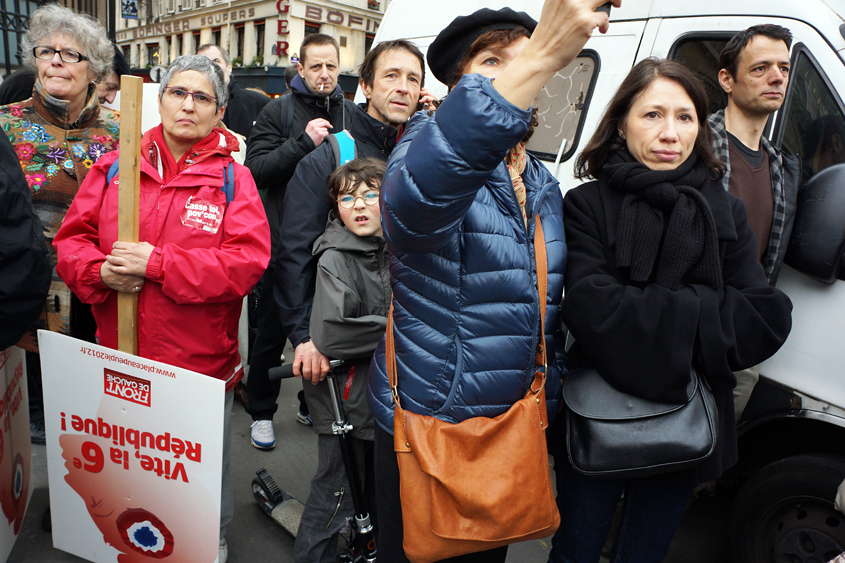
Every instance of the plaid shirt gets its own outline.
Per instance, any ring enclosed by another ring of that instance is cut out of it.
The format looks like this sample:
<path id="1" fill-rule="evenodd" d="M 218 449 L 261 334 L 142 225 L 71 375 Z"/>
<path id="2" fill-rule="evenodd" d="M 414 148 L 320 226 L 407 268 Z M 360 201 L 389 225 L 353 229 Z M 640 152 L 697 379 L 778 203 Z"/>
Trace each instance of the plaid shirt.
<path id="1" fill-rule="evenodd" d="M 770 144 L 766 137 L 761 137 L 761 145 L 767 153 L 769 158 L 773 200 L 774 206 L 772 225 L 766 252 L 763 258 L 762 262 L 767 279 L 771 282 L 773 273 L 781 247 L 785 224 L 786 206 L 784 193 L 784 164 L 780 151 Z M 712 114 L 709 118 L 710 127 L 714 134 L 713 139 L 713 149 L 727 168 L 722 180 L 725 191 L 729 190 L 730 172 L 729 141 L 725 124 L 724 108 Z"/>

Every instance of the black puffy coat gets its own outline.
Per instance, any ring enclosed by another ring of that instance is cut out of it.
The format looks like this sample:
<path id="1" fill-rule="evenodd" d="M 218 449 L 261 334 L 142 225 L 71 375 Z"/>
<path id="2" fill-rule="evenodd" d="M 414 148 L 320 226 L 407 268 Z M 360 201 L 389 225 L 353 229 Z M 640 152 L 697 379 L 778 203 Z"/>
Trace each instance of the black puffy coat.
<path id="1" fill-rule="evenodd" d="M 736 431 L 732 391 L 737 382 L 732 372 L 756 365 L 774 354 L 786 339 L 791 328 L 791 301 L 779 290 L 770 286 L 757 257 L 757 244 L 743 202 L 725 191 L 717 179 L 705 183 L 700 189 L 712 210 L 718 236 L 724 287 L 718 290 L 701 284 L 685 285 L 675 292 L 656 283 L 634 283 L 615 265 L 616 231 L 623 194 L 594 181 L 567 192 L 564 202 L 564 220 L 569 256 L 565 277 L 565 295 L 561 308 L 562 319 L 577 340 L 568 353 L 572 367 L 593 367 L 617 389 L 656 400 L 666 399 L 666 390 L 678 387 L 678 377 L 687 380 L 691 362 L 705 374 L 714 394 L 719 412 L 720 432 L 717 451 L 700 469 L 701 480 L 713 480 L 737 461 Z M 556 429 L 553 447 L 562 448 L 563 444 Z M 563 425 L 564 417 L 560 417 L 558 427 Z"/>
<path id="2" fill-rule="evenodd" d="M 52 267 L 51 254 L 44 237 L 42 224 L 32 204 L 29 187 L 19 164 L 16 154 L 5 134 L 0 136 L 0 187 L 0 351 L 15 344 L 35 322 L 43 310 L 51 279 Z"/>

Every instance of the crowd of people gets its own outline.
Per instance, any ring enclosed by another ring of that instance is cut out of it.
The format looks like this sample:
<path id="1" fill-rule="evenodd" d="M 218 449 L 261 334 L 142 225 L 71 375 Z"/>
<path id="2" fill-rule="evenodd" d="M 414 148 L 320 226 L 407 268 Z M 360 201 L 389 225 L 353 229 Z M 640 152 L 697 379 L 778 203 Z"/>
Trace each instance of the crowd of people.
<path id="1" fill-rule="evenodd" d="M 761 136 L 768 116 L 781 107 L 789 75 L 790 31 L 775 25 L 758 25 L 736 35 L 721 54 L 719 80 L 729 105 L 711 116 L 704 85 L 689 69 L 670 60 L 644 59 L 624 79 L 575 165 L 575 175 L 587 182 L 564 195 L 545 165 L 525 149 L 536 122 L 530 105 L 549 79 L 577 56 L 594 30 L 605 33 L 610 25 L 601 0 L 546 0 L 539 21 L 510 9 L 484 9 L 455 19 L 431 44 L 426 56 L 409 40 L 383 41 L 369 51 L 359 69 L 363 105 L 347 101 L 338 84 L 340 49 L 334 37 L 313 33 L 303 41 L 289 93 L 273 100 L 237 86 L 227 50 L 214 44 L 174 60 L 162 77 L 157 101 L 162 122 L 142 136 L 140 242 L 120 241 L 117 232 L 117 179 L 107 174 L 119 155 L 119 114 L 99 104 L 113 101 L 114 77 L 129 71 L 97 21 L 56 5 L 43 6 L 33 13 L 22 52 L 35 80 L 28 97 L 0 106 L 0 156 L 8 162 L 0 178 L 0 236 L 16 245 L 0 254 L 0 343 L 26 348 L 34 439 L 38 438 L 40 370 L 36 329 L 46 329 L 117 348 L 117 293 L 138 294 L 138 354 L 226 381 L 219 561 L 227 560 L 226 527 L 233 517 L 229 420 L 236 388 L 246 373 L 238 339 L 245 295 L 257 294 L 257 332 L 250 353 L 245 402 L 252 419 L 250 443 L 261 450 L 275 447 L 273 419 L 280 387 L 267 373 L 282 363 L 286 339 L 294 348 L 293 371 L 304 382 L 297 418 L 317 432 L 319 462 L 294 545 L 295 563 L 335 562 L 339 536 L 353 509 L 326 381 L 330 359 L 344 360 L 343 404 L 352 426 L 351 449 L 375 529 L 379 561 L 406 562 L 404 514 L 413 509 L 402 485 L 394 429 L 396 408 L 460 427 L 464 421 L 502 417 L 532 389 L 538 371 L 545 380 L 542 428 L 554 463 L 560 524 L 554 535 L 549 562 L 597 563 L 617 516 L 611 561 L 662 562 L 695 487 L 717 478 L 737 461 L 735 423 L 760 371 L 755 367 L 778 350 L 791 329 L 791 302 L 775 285 L 792 227 L 802 166 Z M 595 478 L 574 465 L 567 449 L 568 418 L 562 388 L 568 372 L 594 369 L 609 386 L 644 400 L 682 405 L 692 381 L 703 381 L 717 408 L 716 445 L 706 458 L 676 469 Z M 507 544 L 446 558 L 454 563 L 506 561 Z M 431 71 L 450 91 L 441 101 L 425 89 L 426 57 Z M 197 218 L 183 212 L 187 200 L 220 210 Z M 352 157 L 339 148 L 352 142 Z"/>

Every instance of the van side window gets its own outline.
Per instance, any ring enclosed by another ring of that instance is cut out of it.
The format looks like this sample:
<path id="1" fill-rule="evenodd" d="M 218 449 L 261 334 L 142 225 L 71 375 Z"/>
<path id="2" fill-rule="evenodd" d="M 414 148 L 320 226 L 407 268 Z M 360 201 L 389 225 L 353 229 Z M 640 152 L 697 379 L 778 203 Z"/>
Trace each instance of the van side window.
<path id="1" fill-rule="evenodd" d="M 565 161 L 575 153 L 583 126 L 584 118 L 597 76 L 598 57 L 596 53 L 591 51 L 583 51 L 573 62 L 552 77 L 538 95 L 533 105 L 537 110 L 538 123 L 526 148 L 539 158 L 551 161 Z"/>
<path id="2" fill-rule="evenodd" d="M 732 34 L 709 34 L 705 36 L 684 37 L 673 46 L 668 58 L 680 63 L 690 69 L 701 79 L 704 84 L 710 105 L 709 112 L 711 114 L 727 106 L 727 97 L 719 83 L 719 56 Z"/>
<path id="3" fill-rule="evenodd" d="M 843 118 L 842 103 L 833 93 L 826 80 L 824 74 L 820 72 L 811 55 L 800 44 L 795 46 L 792 69 L 785 102 L 781 112 L 775 138 L 784 152 L 801 155 L 806 174 L 811 175 L 833 164 L 845 162 L 845 118 Z"/>

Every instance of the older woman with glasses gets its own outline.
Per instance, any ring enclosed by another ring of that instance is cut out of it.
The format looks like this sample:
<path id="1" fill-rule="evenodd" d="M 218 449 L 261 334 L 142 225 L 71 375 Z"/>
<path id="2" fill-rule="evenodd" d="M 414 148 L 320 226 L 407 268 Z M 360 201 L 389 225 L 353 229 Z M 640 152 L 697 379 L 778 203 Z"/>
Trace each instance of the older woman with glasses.
<path id="1" fill-rule="evenodd" d="M 237 332 L 242 300 L 265 271 L 270 257 L 270 233 L 263 206 L 249 170 L 234 162 L 231 154 L 239 145 L 232 134 L 216 126 L 225 111 L 227 93 L 221 69 L 206 57 L 193 55 L 176 58 L 162 77 L 159 100 L 161 124 L 145 133 L 141 141 L 140 243 L 117 240 L 118 177 L 109 178 L 109 171 L 119 154 L 110 154 L 96 164 L 77 195 L 54 242 L 58 255 L 57 272 L 81 300 L 92 305 L 100 345 L 117 348 L 117 293 L 139 293 L 138 318 L 138 355 L 185 368 L 225 381 L 223 484 L 221 504 L 220 562 L 226 561 L 225 526 L 232 519 L 233 503 L 229 462 L 229 423 L 234 387 L 244 374 L 238 351 Z M 190 549 L 208 549 L 203 544 Z"/>
<path id="2" fill-rule="evenodd" d="M 17 159 L 3 164 L 21 166 L 32 193 L 32 200 L 41 221 L 48 243 L 54 237 L 72 200 L 89 170 L 102 155 L 118 147 L 118 113 L 100 107 L 94 84 L 111 72 L 114 50 L 104 28 L 94 19 L 57 5 L 46 5 L 33 12 L 22 45 L 24 62 L 37 73 L 31 99 L 0 107 L 0 124 L 14 147 Z M 46 329 L 93 341 L 95 327 L 89 308 L 81 304 L 54 272 L 49 294 L 39 319 L 18 344 L 28 351 L 27 358 L 32 442 L 44 444 L 43 413 L 36 329 Z"/>

